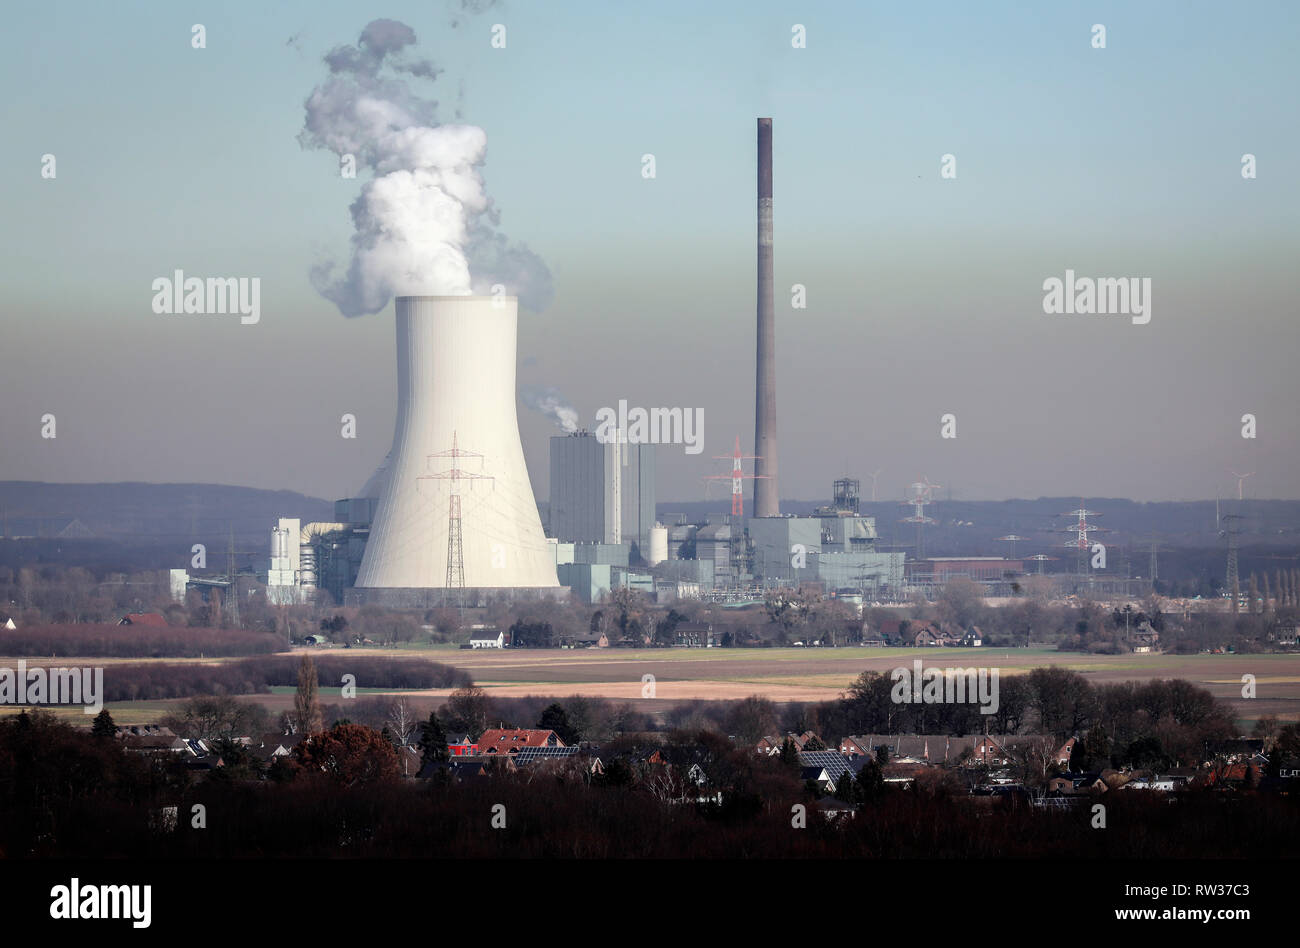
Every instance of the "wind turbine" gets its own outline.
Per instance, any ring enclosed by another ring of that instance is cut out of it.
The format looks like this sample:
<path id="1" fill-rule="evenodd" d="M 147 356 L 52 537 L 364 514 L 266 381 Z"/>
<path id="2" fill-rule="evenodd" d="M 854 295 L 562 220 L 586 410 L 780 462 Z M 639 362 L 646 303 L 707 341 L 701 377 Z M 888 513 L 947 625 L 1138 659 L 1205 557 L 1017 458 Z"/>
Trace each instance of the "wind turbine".
<path id="1" fill-rule="evenodd" d="M 1243 500 L 1243 488 L 1244 480 L 1256 472 L 1250 472 L 1242 475 L 1230 469 L 1230 473 L 1238 479 L 1238 499 L 1239 501 Z"/>

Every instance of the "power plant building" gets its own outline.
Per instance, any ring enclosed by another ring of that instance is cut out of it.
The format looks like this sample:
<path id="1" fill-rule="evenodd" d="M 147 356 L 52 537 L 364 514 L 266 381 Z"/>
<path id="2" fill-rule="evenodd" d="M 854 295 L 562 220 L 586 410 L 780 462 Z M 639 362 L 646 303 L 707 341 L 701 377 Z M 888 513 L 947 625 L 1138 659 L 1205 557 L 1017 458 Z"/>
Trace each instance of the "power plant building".
<path id="1" fill-rule="evenodd" d="M 800 556 L 806 559 L 809 554 L 821 553 L 822 547 L 822 522 L 820 518 L 798 517 L 753 517 L 746 522 L 753 549 L 753 561 L 755 574 L 767 580 L 788 584 L 796 583 L 799 578 L 797 571 Z"/>
<path id="2" fill-rule="evenodd" d="M 629 543 L 643 556 L 649 553 L 651 532 L 655 524 L 655 448 L 654 444 L 603 443 L 588 430 L 550 438 L 550 535 L 561 542 L 618 544 Z"/>
<path id="3" fill-rule="evenodd" d="M 870 595 L 879 595 L 886 590 L 897 592 L 903 589 L 905 574 L 905 554 L 901 552 L 832 552 L 824 551 L 807 557 L 807 567 L 796 572 L 800 581 L 822 583 L 827 590 L 855 589 L 862 590 Z"/>

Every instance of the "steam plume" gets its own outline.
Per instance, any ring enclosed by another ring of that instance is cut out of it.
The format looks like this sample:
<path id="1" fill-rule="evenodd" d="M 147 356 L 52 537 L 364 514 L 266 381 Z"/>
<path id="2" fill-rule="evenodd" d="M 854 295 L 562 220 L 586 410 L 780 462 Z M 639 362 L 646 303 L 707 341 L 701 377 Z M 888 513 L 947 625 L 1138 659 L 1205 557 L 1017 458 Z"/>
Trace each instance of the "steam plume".
<path id="1" fill-rule="evenodd" d="M 552 387 L 526 385 L 520 388 L 519 393 L 526 406 L 553 419 L 566 433 L 576 431 L 578 427 L 579 415 L 577 410 L 571 406 L 558 390 Z"/>
<path id="2" fill-rule="evenodd" d="M 500 217 L 486 193 L 480 169 L 486 157 L 487 135 L 475 125 L 437 124 L 437 103 L 413 92 L 407 80 L 435 80 L 442 70 L 428 60 L 408 57 L 408 48 L 417 43 L 414 31 L 404 23 L 381 18 L 368 23 L 356 44 L 336 47 L 324 57 L 330 76 L 307 97 L 300 145 L 354 156 L 357 167 L 374 173 L 350 208 L 355 231 L 351 241 L 351 259 L 345 268 L 331 261 L 312 268 L 312 284 L 346 316 L 377 312 L 395 295 L 458 295 L 489 292 L 493 284 L 502 283 L 527 309 L 540 310 L 550 303 L 551 277 L 544 263 L 523 244 L 512 242 L 495 229 Z"/>

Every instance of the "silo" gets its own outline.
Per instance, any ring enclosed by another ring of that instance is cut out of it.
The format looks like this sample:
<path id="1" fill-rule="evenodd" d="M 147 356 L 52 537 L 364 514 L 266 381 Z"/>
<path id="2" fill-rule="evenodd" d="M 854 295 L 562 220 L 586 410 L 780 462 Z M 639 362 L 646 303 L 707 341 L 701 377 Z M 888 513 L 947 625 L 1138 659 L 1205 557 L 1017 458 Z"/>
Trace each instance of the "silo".
<path id="1" fill-rule="evenodd" d="M 517 303 L 514 297 L 409 296 L 396 298 L 398 404 L 397 425 L 376 513 L 356 582 L 359 588 L 412 589 L 445 588 L 537 588 L 558 586 L 553 555 L 544 536 L 523 453 L 518 428 L 515 391 Z"/>
<path id="2" fill-rule="evenodd" d="M 668 560 L 668 528 L 661 524 L 656 524 L 650 531 L 649 554 L 646 559 L 649 565 L 653 566 Z"/>

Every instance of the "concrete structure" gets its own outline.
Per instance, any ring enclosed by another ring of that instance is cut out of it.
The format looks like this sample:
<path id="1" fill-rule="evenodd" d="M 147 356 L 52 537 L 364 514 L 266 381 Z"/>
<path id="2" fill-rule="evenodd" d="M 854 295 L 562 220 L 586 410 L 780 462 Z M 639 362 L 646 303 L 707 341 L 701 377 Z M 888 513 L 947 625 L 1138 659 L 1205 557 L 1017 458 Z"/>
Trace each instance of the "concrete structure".
<path id="1" fill-rule="evenodd" d="M 711 563 L 715 584 L 727 584 L 733 571 L 731 562 L 732 528 L 729 524 L 711 524 L 697 529 L 695 539 L 696 560 Z"/>
<path id="2" fill-rule="evenodd" d="M 589 605 L 600 602 L 603 596 L 609 592 L 613 585 L 611 573 L 613 567 L 603 564 L 577 563 L 568 563 L 557 566 L 557 575 L 562 586 L 572 589 L 581 601 Z"/>
<path id="3" fill-rule="evenodd" d="M 710 559 L 694 559 L 686 560 L 678 559 L 668 561 L 662 565 L 658 571 L 665 580 L 682 582 L 697 585 L 707 589 L 712 589 L 715 584 L 714 562 Z"/>
<path id="4" fill-rule="evenodd" d="M 775 330 L 773 272 L 773 209 L 772 118 L 758 118 L 757 123 L 757 317 L 755 430 L 754 451 L 756 458 L 754 468 L 753 516 L 759 518 L 779 516 L 779 500 L 776 427 Z"/>
<path id="5" fill-rule="evenodd" d="M 558 589 L 553 555 L 544 536 L 518 432 L 515 385 L 517 302 L 513 297 L 404 296 L 396 299 L 398 409 L 394 445 L 388 457 L 378 507 L 355 584 L 358 589 L 415 590 Z"/>
<path id="6" fill-rule="evenodd" d="M 669 580 L 656 580 L 654 586 L 656 604 L 665 604 L 680 600 L 700 600 L 703 590 L 701 584 L 687 581 Z"/>
<path id="7" fill-rule="evenodd" d="M 848 516 L 830 516 L 821 518 L 822 538 L 823 551 L 855 552 L 859 551 L 866 552 L 874 550 L 878 535 L 874 517 Z"/>
<path id="8" fill-rule="evenodd" d="M 591 432 L 581 430 L 568 435 L 551 437 L 550 442 L 550 535 L 561 542 L 604 542 L 606 535 L 605 515 L 606 501 L 605 493 L 606 449 Z"/>
<path id="9" fill-rule="evenodd" d="M 683 544 L 689 544 L 693 542 L 698 528 L 697 524 L 677 524 L 668 527 L 668 557 L 671 562 L 677 560 Z"/>
<path id="10" fill-rule="evenodd" d="M 169 590 L 171 598 L 177 602 L 184 602 L 186 595 L 189 578 L 187 570 L 183 569 L 171 569 L 169 572 Z"/>
<path id="11" fill-rule="evenodd" d="M 651 444 L 602 443 L 593 433 L 583 430 L 550 439 L 550 535 L 563 542 L 630 543 L 643 557 L 649 548 L 651 530 L 655 523 L 655 446 Z"/>
<path id="12" fill-rule="evenodd" d="M 845 589 L 862 590 L 868 595 L 877 596 L 887 591 L 894 594 L 900 593 L 904 584 L 904 572 L 905 554 L 901 552 L 886 553 L 868 552 L 838 552 L 824 551 L 807 557 L 807 568 L 795 571 L 799 581 L 822 582 L 828 591 Z"/>
<path id="13" fill-rule="evenodd" d="M 279 605 L 301 602 L 300 575 L 300 547 L 299 540 L 301 525 L 299 518 L 280 518 L 276 527 L 272 529 L 270 563 L 267 575 L 267 597 L 269 602 Z"/>
<path id="14" fill-rule="evenodd" d="M 772 580 L 782 583 L 798 582 L 798 557 L 802 556 L 806 567 L 809 555 L 822 552 L 822 519 L 806 517 L 782 517 L 755 518 L 746 521 L 753 548 L 754 572 L 765 580 Z"/>
<path id="15" fill-rule="evenodd" d="M 620 468 L 621 542 L 632 544 L 639 555 L 648 561 L 652 542 L 651 534 L 656 522 L 656 446 L 652 444 L 629 444 L 617 449 L 621 458 Z"/>
<path id="16" fill-rule="evenodd" d="M 556 566 L 572 563 L 584 563 L 628 567 L 630 558 L 630 544 L 571 543 L 551 542 L 555 557 Z"/>
<path id="17" fill-rule="evenodd" d="M 643 593 L 649 597 L 653 597 L 655 590 L 655 580 L 652 574 L 630 569 L 618 567 L 611 567 L 611 583 L 614 588 L 628 588 Z"/>

